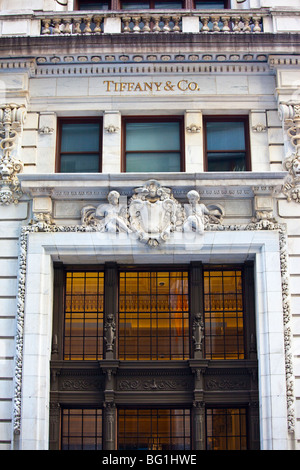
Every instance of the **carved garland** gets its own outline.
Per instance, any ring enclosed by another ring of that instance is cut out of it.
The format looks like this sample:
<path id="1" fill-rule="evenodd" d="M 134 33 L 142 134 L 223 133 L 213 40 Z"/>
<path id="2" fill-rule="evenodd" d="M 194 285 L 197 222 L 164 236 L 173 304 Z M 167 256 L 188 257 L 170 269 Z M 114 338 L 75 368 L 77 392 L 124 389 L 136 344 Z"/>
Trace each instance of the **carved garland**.
<path id="1" fill-rule="evenodd" d="M 291 319 L 288 268 L 288 259 L 287 238 L 285 225 L 276 223 L 266 220 L 262 220 L 242 225 L 218 225 L 210 224 L 205 227 L 205 230 L 212 231 L 240 231 L 271 230 L 278 231 L 280 244 L 280 261 L 281 269 L 284 335 L 285 363 L 286 379 L 287 407 L 288 431 L 292 434 L 295 429 L 295 413 L 294 382 L 291 345 L 292 336 L 290 324 Z M 20 246 L 18 280 L 17 315 L 16 346 L 15 371 L 14 398 L 14 433 L 19 435 L 21 420 L 21 401 L 22 379 L 23 355 L 25 290 L 28 238 L 29 234 L 37 232 L 90 232 L 92 228 L 85 225 L 63 226 L 58 226 L 52 223 L 50 220 L 42 224 L 38 222 L 22 228 L 20 238 Z M 96 226 L 91 231 L 98 231 Z"/>

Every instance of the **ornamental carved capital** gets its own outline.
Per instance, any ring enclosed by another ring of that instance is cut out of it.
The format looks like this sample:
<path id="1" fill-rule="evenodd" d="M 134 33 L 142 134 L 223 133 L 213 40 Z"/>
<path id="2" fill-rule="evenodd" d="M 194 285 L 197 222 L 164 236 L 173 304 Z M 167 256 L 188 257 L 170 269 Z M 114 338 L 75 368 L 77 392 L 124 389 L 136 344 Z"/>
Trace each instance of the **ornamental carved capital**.
<path id="1" fill-rule="evenodd" d="M 13 154 L 16 144 L 16 140 L 23 127 L 26 117 L 26 109 L 24 105 L 10 104 L 0 105 L 0 147 L 2 155 L 0 157 L 0 204 L 7 205 L 18 202 L 22 194 L 17 174 L 21 172 L 23 168 L 22 162 L 16 158 Z"/>

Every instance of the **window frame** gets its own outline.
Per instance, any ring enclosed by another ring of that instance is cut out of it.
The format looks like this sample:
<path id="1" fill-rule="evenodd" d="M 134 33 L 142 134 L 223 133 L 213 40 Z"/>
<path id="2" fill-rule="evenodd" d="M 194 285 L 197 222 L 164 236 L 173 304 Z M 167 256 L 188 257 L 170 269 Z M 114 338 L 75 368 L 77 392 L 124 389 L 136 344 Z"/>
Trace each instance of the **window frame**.
<path id="1" fill-rule="evenodd" d="M 126 274 L 134 273 L 138 274 L 137 281 L 141 278 L 140 274 L 145 272 L 150 274 L 149 281 L 153 280 L 152 273 L 156 275 L 162 272 L 169 273 L 168 280 L 172 279 L 171 273 L 181 273 L 182 275 L 179 281 L 187 280 L 188 291 L 187 294 L 182 293 L 177 295 L 183 302 L 183 298 L 186 298 L 188 304 L 187 317 L 187 321 L 188 325 L 185 334 L 178 335 L 178 339 L 182 345 L 182 358 L 172 357 L 175 356 L 172 347 L 171 340 L 173 337 L 171 327 L 169 324 L 168 335 L 170 343 L 169 357 L 163 359 L 171 362 L 188 360 L 191 356 L 191 337 L 190 339 L 191 322 L 190 318 L 191 314 L 189 302 L 190 298 L 190 276 L 189 267 L 184 267 L 183 265 L 177 268 L 177 265 L 154 268 L 152 266 L 148 268 L 141 267 L 140 269 L 138 265 L 134 267 L 130 267 L 120 268 L 118 272 L 118 302 L 119 308 L 117 321 L 119 325 L 118 332 L 118 360 L 126 362 L 132 361 L 132 360 L 140 362 L 147 360 L 152 362 L 159 361 L 158 352 L 153 352 L 154 346 L 150 344 L 149 356 L 157 356 L 156 358 L 150 357 L 146 359 L 141 358 L 141 354 L 138 347 L 136 352 L 137 356 L 136 358 L 131 358 L 125 343 L 123 348 L 120 345 L 120 339 L 124 341 L 125 335 L 120 335 L 120 325 L 121 313 L 126 319 L 126 314 L 130 313 L 125 310 L 122 313 L 120 309 L 122 295 L 126 299 L 126 294 L 121 294 L 120 292 L 121 274 L 124 274 L 123 279 L 126 279 Z M 146 338 L 156 339 L 158 345 L 160 336 L 151 326 L 149 329 L 149 334 Z M 180 321 L 184 322 L 185 317 L 183 308 L 182 307 Z M 141 330 L 137 330 L 136 336 L 133 338 L 141 339 Z M 169 323 L 171 320 L 171 308 L 168 312 L 169 318 Z M 139 310 L 136 313 L 138 320 L 138 313 L 150 313 Z M 186 274 L 187 278 L 183 278 L 183 274 Z M 122 352 L 125 357 L 120 357 Z M 137 298 L 141 295 L 137 292 Z M 158 312 L 156 312 L 157 317 L 156 320 L 158 319 Z M 151 322 L 153 319 L 151 316 Z M 156 300 L 157 293 L 155 297 Z"/>
<path id="2" fill-rule="evenodd" d="M 61 172 L 61 158 L 62 154 L 61 150 L 62 136 L 62 128 L 63 124 L 73 124 L 95 123 L 99 123 L 99 143 L 98 166 L 98 172 L 88 172 L 91 173 L 102 173 L 102 155 L 103 151 L 102 147 L 103 121 L 102 117 L 93 116 L 95 117 L 62 117 L 58 118 L 57 125 L 57 138 L 56 153 L 55 172 L 58 173 L 71 174 L 75 174 L 72 172 Z M 74 172 L 80 176 L 81 172 Z M 64 154 L 68 154 L 68 152 L 63 152 Z M 69 152 L 70 154 L 74 154 L 74 152 Z M 90 152 L 94 154 L 97 152 Z M 78 152 L 79 154 L 83 152 Z"/>
<path id="3" fill-rule="evenodd" d="M 169 116 L 144 116 L 124 116 L 122 119 L 122 127 L 121 150 L 121 172 L 126 174 L 126 123 L 135 123 L 142 122 L 140 123 L 153 122 L 179 122 L 180 156 L 180 168 L 179 172 L 185 172 L 185 152 L 184 129 L 184 117 L 179 115 L 178 117 L 173 115 Z M 157 172 L 160 173 L 173 173 L 171 172 Z M 130 172 L 133 174 L 142 172 Z M 154 172 L 147 172 L 150 173 L 156 173 Z"/>
<path id="4" fill-rule="evenodd" d="M 203 136 L 204 158 L 204 171 L 209 173 L 208 166 L 208 160 L 207 137 L 207 122 L 244 122 L 245 151 L 245 163 L 246 169 L 242 171 L 251 171 L 251 157 L 250 140 L 249 119 L 249 115 L 204 115 L 203 118 Z M 237 175 L 241 172 L 232 170 L 229 172 L 236 173 Z M 225 152 L 230 152 L 230 149 L 226 149 Z M 210 152 L 214 152 L 213 150 Z"/>

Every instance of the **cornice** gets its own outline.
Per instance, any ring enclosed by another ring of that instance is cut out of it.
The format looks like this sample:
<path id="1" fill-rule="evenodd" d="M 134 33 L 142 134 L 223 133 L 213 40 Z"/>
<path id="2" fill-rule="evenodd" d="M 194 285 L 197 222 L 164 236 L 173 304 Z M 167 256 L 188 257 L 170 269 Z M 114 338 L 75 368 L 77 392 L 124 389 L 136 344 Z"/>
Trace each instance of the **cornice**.
<path id="1" fill-rule="evenodd" d="M 226 52 L 242 50 L 251 51 L 258 53 L 280 53 L 285 54 L 300 53 L 300 33 L 275 33 L 245 34 L 221 33 L 216 34 L 190 33 L 180 33 L 175 35 L 160 33 L 149 35 L 103 34 L 100 41 L 97 35 L 65 36 L 18 36 L 0 37 L 0 55 L 14 57 L 26 55 L 51 54 L 55 51 L 65 50 L 68 54 L 77 54 L 79 46 L 82 53 L 109 51 L 113 48 L 117 51 L 128 51 L 128 46 L 138 52 L 141 47 L 151 52 L 155 48 L 168 46 L 169 50 L 174 52 L 187 46 L 189 50 L 194 49 L 202 52 L 217 51 L 222 45 L 222 52 Z"/>
<path id="2" fill-rule="evenodd" d="M 248 172 L 239 172 L 239 174 L 209 173 L 159 173 L 147 174 L 147 179 L 159 179 L 162 185 L 171 186 L 176 197 L 183 198 L 189 190 L 196 189 L 202 197 L 207 199 L 252 198 L 257 194 L 275 194 L 280 193 L 287 171 L 262 173 Z M 47 175 L 36 175 L 20 174 L 19 178 L 23 192 L 30 197 L 38 197 L 47 196 L 55 200 L 67 199 L 72 200 L 80 199 L 84 200 L 105 199 L 110 190 L 117 190 L 123 196 L 131 196 L 133 187 L 142 185 L 145 179 L 145 174 L 129 174 L 124 173 L 114 174 L 91 174 L 82 175 L 78 179 L 71 174 L 57 174 Z"/>

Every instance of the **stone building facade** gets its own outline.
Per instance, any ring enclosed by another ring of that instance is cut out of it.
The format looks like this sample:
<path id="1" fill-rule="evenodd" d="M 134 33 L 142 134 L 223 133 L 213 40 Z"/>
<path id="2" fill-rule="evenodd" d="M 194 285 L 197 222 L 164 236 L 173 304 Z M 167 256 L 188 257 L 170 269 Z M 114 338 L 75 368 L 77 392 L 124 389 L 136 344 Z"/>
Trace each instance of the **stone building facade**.
<path id="1" fill-rule="evenodd" d="M 0 147 L 0 449 L 95 449 L 204 450 L 227 449 L 298 450 L 300 437 L 299 338 L 300 297 L 300 0 L 140 1 L 0 0 Z"/>

